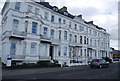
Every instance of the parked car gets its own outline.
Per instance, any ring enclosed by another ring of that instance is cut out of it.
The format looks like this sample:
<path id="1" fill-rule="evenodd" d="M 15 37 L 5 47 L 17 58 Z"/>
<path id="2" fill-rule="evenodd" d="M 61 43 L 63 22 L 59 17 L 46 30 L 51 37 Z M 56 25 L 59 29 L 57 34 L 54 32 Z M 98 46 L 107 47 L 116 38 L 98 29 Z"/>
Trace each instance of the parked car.
<path id="1" fill-rule="evenodd" d="M 109 65 L 110 64 L 103 59 L 93 59 L 90 63 L 90 67 L 93 68 L 95 67 L 96 68 L 108 67 Z"/>

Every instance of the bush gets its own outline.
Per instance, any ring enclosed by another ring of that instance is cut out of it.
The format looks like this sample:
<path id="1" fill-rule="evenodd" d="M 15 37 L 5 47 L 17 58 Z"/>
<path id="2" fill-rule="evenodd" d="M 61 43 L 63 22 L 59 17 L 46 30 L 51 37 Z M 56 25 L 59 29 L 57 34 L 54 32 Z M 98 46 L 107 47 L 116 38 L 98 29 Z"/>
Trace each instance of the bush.
<path id="1" fill-rule="evenodd" d="M 32 66 L 36 64 L 33 63 L 23 63 L 22 66 Z"/>
<path id="2" fill-rule="evenodd" d="M 108 57 L 104 57 L 106 58 L 102 58 L 107 62 L 112 63 L 112 60 Z"/>
<path id="3" fill-rule="evenodd" d="M 54 63 L 41 61 L 39 61 L 38 60 L 37 65 L 43 66 L 52 67 L 59 66 L 59 65 Z"/>

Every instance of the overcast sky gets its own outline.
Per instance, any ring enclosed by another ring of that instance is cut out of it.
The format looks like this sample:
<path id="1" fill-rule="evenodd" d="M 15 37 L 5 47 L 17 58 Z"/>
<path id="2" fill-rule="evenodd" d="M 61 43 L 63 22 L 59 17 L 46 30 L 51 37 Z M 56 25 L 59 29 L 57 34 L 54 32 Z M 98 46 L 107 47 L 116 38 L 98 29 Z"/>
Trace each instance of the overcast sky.
<path id="1" fill-rule="evenodd" d="M 74 15 L 77 15 L 82 14 L 84 20 L 89 21 L 93 21 L 95 25 L 99 25 L 97 26 L 105 28 L 110 35 L 111 35 L 110 38 L 111 39 L 110 42 L 110 46 L 116 48 L 114 49 L 118 49 L 118 1 L 120 0 L 44 0 L 51 3 L 50 4 L 54 6 L 58 6 L 58 8 L 60 8 L 64 6 L 66 6 L 68 10 L 68 12 Z M 5 0 L 0 0 L 0 12 L 2 8 Z"/>

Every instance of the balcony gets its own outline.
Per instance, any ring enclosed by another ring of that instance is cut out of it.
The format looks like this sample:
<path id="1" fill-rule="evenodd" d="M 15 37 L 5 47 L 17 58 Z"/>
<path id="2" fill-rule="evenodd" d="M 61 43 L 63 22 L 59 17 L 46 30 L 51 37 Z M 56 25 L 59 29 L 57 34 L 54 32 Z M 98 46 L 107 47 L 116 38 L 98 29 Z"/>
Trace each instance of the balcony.
<path id="1" fill-rule="evenodd" d="M 76 46 L 75 42 L 74 41 L 70 41 L 69 44 L 71 46 Z"/>
<path id="2" fill-rule="evenodd" d="M 51 60 L 51 57 L 50 56 L 39 56 L 39 55 L 9 55 L 7 57 L 12 59 L 12 61 L 26 61 L 26 60 L 32 61 L 36 59 L 38 61 L 38 60 L 42 60 L 42 61 L 50 61 Z M 36 58 L 37 58 L 37 59 Z"/>
<path id="3" fill-rule="evenodd" d="M 25 18 L 30 18 L 34 19 L 38 21 L 41 21 L 42 16 L 39 14 L 38 14 L 31 12 L 25 12 L 24 15 Z"/>
<path id="4" fill-rule="evenodd" d="M 22 61 L 26 58 L 25 57 L 24 55 L 8 55 L 8 58 L 10 58 L 15 61 L 15 60 L 17 61 L 20 60 L 18 61 Z"/>
<path id="5" fill-rule="evenodd" d="M 59 23 L 58 25 L 57 23 L 58 27 L 64 28 L 67 28 L 67 25 L 62 23 Z"/>
<path id="6" fill-rule="evenodd" d="M 51 45 L 51 38 L 43 35 L 40 36 L 41 40 L 41 43 L 44 43 L 42 42 L 46 43 L 50 43 Z"/>
<path id="7" fill-rule="evenodd" d="M 61 41 L 60 39 L 51 39 L 52 43 L 52 44 L 57 45 L 58 45 L 62 42 Z"/>
<path id="8" fill-rule="evenodd" d="M 10 38 L 15 38 L 19 39 L 24 40 L 26 36 L 26 33 L 24 32 L 15 31 L 11 31 L 10 34 Z"/>
<path id="9" fill-rule="evenodd" d="M 83 45 L 74 41 L 70 41 L 69 44 L 71 46 L 76 46 L 81 47 Z"/>

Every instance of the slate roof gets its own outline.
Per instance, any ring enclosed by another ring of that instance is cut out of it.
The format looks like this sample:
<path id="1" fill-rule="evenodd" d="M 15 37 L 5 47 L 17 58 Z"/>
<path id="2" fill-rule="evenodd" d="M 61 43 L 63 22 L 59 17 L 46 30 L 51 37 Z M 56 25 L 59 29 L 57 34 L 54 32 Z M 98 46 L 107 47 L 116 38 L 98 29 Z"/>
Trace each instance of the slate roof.
<path id="1" fill-rule="evenodd" d="M 112 54 L 120 54 L 120 50 L 112 50 Z"/>
<path id="2" fill-rule="evenodd" d="M 56 6 L 52 6 L 48 3 L 50 2 L 35 2 L 37 3 L 44 6 L 45 7 L 46 7 L 58 13 L 68 17 L 72 19 L 76 18 L 75 17 L 75 16 L 66 11 L 62 11 L 63 10 L 58 9 L 58 7 Z M 98 29 L 100 30 L 101 29 L 105 31 L 107 30 L 103 29 L 105 28 L 99 27 L 96 25 L 92 24 L 93 25 Z M 89 24 L 90 24 L 89 22 L 85 21 L 84 22 L 84 23 Z M 66 16 L 65 12 L 68 14 Z M 55 11 L 54 9 L 55 7 Z M 57 9 L 57 10 L 56 11 L 56 9 Z"/>
<path id="3" fill-rule="evenodd" d="M 74 17 L 76 17 L 71 14 L 67 12 L 66 11 L 67 15 L 66 15 L 63 13 L 65 12 L 59 9 L 57 8 L 59 7 L 53 6 L 52 6 L 48 3 L 50 2 L 35 2 L 42 5 L 58 13 L 66 16 L 70 18 L 74 19 Z M 52 9 L 54 8 L 58 9 L 56 10 Z"/>

